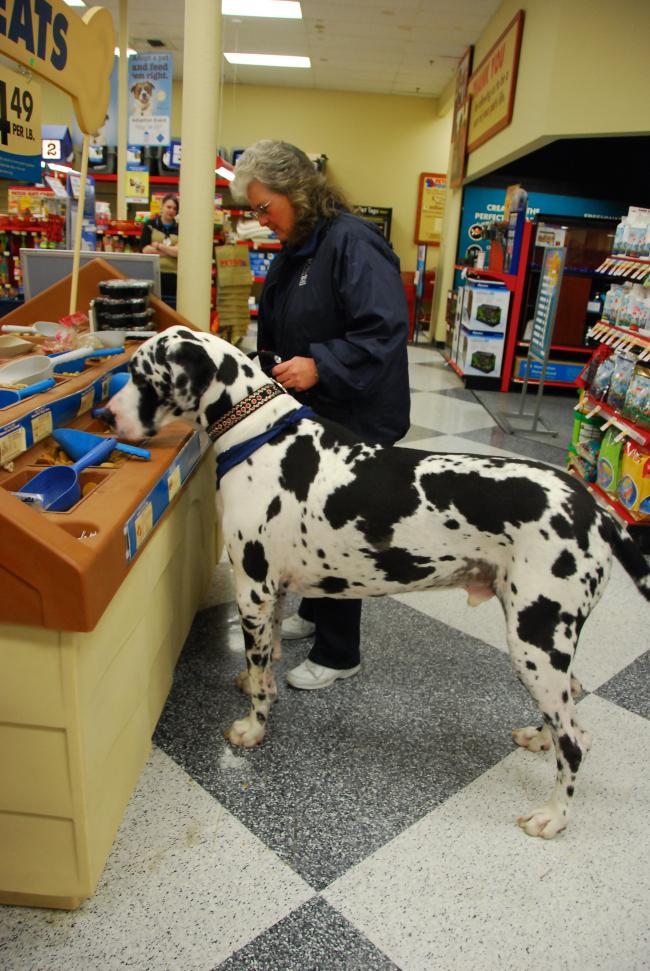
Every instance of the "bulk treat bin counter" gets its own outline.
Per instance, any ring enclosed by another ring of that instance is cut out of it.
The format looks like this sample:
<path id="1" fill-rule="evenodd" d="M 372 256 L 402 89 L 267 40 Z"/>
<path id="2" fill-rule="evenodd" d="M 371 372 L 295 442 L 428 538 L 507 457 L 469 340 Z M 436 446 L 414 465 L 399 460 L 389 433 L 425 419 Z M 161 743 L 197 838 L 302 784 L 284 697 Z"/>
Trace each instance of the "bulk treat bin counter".
<path id="1" fill-rule="evenodd" d="M 114 451 L 112 467 L 89 468 L 79 475 L 84 495 L 68 512 L 56 513 L 25 505 L 12 494 L 39 470 L 38 460 L 52 445 L 51 430 L 63 426 L 99 433 L 106 430 L 90 411 L 105 399 L 110 375 L 126 369 L 137 344 L 127 345 L 122 355 L 88 361 L 81 373 L 58 377 L 54 388 L 0 410 L 0 892 L 0 903 L 73 909 L 94 892 L 126 806 L 150 750 L 152 734 L 170 688 L 175 663 L 214 567 L 216 538 L 214 461 L 206 438 L 181 421 L 168 426 L 146 444 L 152 460 L 132 459 Z M 58 319 L 67 312 L 70 282 L 68 277 L 4 319 L 28 325 L 39 319 Z M 97 259 L 79 273 L 79 310 L 88 306 L 100 281 L 121 275 Z M 155 329 L 188 322 L 153 297 Z"/>

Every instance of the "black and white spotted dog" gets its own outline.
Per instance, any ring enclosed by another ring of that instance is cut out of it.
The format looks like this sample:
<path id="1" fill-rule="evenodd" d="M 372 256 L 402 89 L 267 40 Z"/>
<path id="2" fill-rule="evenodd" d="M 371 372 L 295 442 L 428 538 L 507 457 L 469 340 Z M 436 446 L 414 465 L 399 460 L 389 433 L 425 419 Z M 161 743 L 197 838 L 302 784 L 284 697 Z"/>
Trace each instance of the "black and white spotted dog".
<path id="1" fill-rule="evenodd" d="M 517 820 L 529 835 L 551 838 L 566 826 L 578 771 L 590 744 L 578 722 L 573 697 L 580 689 L 570 670 L 582 626 L 604 590 L 613 551 L 645 597 L 650 599 L 650 568 L 632 540 L 573 477 L 540 463 L 493 457 L 439 453 L 365 445 L 341 427 L 311 415 L 243 353 L 217 337 L 175 326 L 144 343 L 131 360 L 132 380 L 109 403 L 108 418 L 120 436 L 136 439 L 153 435 L 165 423 L 183 415 L 203 427 L 215 442 L 224 516 L 224 538 L 235 576 L 238 606 L 245 639 L 247 671 L 237 682 L 251 695 L 250 713 L 233 724 L 228 735 L 233 745 L 252 747 L 262 741 L 276 690 L 270 659 L 279 656 L 281 605 L 286 590 L 309 596 L 364 597 L 421 589 L 459 587 L 467 589 L 472 606 L 497 595 L 505 615 L 508 646 L 515 671 L 541 709 L 544 725 L 514 731 L 515 742 L 536 752 L 554 745 L 557 761 L 556 785 L 547 803 Z"/>

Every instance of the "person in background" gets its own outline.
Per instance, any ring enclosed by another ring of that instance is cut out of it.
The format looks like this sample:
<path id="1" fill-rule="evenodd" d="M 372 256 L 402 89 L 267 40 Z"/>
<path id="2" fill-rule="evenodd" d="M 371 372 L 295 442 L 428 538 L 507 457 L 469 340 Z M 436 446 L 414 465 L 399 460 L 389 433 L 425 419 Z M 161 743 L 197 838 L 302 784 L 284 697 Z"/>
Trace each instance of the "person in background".
<path id="1" fill-rule="evenodd" d="M 272 376 L 302 403 L 310 406 L 319 416 L 336 421 L 369 443 L 392 444 L 405 435 L 409 427 L 410 397 L 407 354 L 408 310 L 397 257 L 377 228 L 351 213 L 343 194 L 326 180 L 303 151 L 284 141 L 262 140 L 247 148 L 237 161 L 232 189 L 235 198 L 246 200 L 262 225 L 271 227 L 283 245 L 271 264 L 259 302 L 257 348 L 282 358 L 272 369 Z M 285 619 L 281 634 L 286 640 L 314 636 L 314 644 L 307 659 L 288 673 L 287 682 L 295 688 L 318 689 L 357 674 L 360 667 L 360 629 L 362 600 L 304 599 L 297 613 Z"/>
<path id="2" fill-rule="evenodd" d="M 140 238 L 141 252 L 160 255 L 161 287 L 162 299 L 172 307 L 176 308 L 177 280 L 178 239 L 179 234 L 178 219 L 179 205 L 177 197 L 171 193 L 163 197 L 160 213 L 145 223 Z"/>

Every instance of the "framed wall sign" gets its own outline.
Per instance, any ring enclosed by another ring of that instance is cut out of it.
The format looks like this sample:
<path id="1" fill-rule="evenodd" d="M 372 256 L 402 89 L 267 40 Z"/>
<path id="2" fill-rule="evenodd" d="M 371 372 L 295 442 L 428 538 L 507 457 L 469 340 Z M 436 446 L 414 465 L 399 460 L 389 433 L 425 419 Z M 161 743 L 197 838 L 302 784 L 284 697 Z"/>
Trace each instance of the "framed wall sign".
<path id="1" fill-rule="evenodd" d="M 457 66 L 455 85 L 451 146 L 451 156 L 449 178 L 449 187 L 455 189 L 461 185 L 465 174 L 466 160 L 467 131 L 469 111 L 468 87 L 472 64 L 473 54 L 473 47 L 469 46 Z"/>
<path id="2" fill-rule="evenodd" d="M 420 177 L 414 243 L 432 246 L 440 246 L 447 179 L 446 174 L 434 173 L 422 173 Z"/>
<path id="3" fill-rule="evenodd" d="M 468 90 L 470 101 L 470 113 L 467 140 L 467 152 L 472 152 L 491 138 L 497 133 L 509 125 L 512 117 L 524 18 L 524 11 L 520 9 L 478 67 L 474 71 L 469 79 Z"/>

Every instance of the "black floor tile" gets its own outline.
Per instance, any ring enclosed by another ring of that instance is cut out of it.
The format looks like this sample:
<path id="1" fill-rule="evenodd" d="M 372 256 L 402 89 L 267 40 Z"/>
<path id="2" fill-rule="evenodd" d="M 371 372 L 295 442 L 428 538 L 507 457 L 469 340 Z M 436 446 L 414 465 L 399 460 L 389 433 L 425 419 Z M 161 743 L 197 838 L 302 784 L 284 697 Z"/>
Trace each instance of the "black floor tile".
<path id="1" fill-rule="evenodd" d="M 495 764 L 513 749 L 510 728 L 538 720 L 531 700 L 515 678 L 506 654 L 388 598 L 368 600 L 364 608 L 361 675 L 318 692 L 301 692 L 288 688 L 280 676 L 280 700 L 273 710 L 265 744 L 253 750 L 233 750 L 222 732 L 246 711 L 246 703 L 233 684 L 233 676 L 243 667 L 243 657 L 224 646 L 224 607 L 198 614 L 177 667 L 173 687 L 153 740 L 314 888 L 319 890 Z M 302 660 L 308 651 L 306 642 L 287 644 L 280 672 Z"/>
<path id="2" fill-rule="evenodd" d="M 650 651 L 648 651 L 622 671 L 599 688 L 595 693 L 600 696 L 650 720 Z M 630 636 L 637 637 L 640 633 L 631 631 Z M 645 631 L 645 637 L 647 642 L 649 632 Z"/>
<path id="3" fill-rule="evenodd" d="M 293 912 L 218 966 L 218 971 L 393 971 L 398 967 L 321 898 L 316 898 Z"/>

